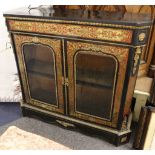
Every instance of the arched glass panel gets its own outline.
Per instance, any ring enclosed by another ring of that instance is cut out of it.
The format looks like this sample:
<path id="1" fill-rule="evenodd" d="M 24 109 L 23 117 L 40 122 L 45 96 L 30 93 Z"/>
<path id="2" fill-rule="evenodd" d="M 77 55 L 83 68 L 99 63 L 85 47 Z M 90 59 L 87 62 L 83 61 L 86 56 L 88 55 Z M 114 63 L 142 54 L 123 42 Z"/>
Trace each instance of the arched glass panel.
<path id="1" fill-rule="evenodd" d="M 80 51 L 75 56 L 75 78 L 76 82 L 75 93 L 76 106 L 75 107 L 76 112 L 83 113 L 106 119 L 110 119 L 111 115 L 113 102 L 114 94 L 115 82 L 117 70 L 117 62 L 116 60 L 113 56 L 105 54 L 99 52 L 98 55 L 96 52 Z"/>
<path id="2" fill-rule="evenodd" d="M 27 75 L 29 87 L 30 94 L 31 98 L 37 100 L 48 103 L 53 105 L 57 105 L 57 100 L 56 83 L 56 79 L 55 74 L 56 76 L 55 69 L 55 59 L 53 50 L 49 47 L 41 44 L 24 44 L 23 47 L 23 51 L 26 67 L 27 71 Z"/>

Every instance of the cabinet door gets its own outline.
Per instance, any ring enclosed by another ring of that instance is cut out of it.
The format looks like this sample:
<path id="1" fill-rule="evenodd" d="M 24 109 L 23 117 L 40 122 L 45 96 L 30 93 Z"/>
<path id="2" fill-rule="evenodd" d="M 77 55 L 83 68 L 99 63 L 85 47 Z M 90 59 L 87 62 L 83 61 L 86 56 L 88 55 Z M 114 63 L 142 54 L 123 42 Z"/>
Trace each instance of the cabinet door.
<path id="1" fill-rule="evenodd" d="M 69 86 L 68 84 L 69 94 L 69 115 L 84 120 L 96 123 L 105 125 L 116 128 L 118 120 L 118 116 L 120 108 L 122 94 L 125 76 L 127 63 L 128 59 L 129 49 L 127 48 L 108 45 L 89 43 L 82 42 L 76 41 L 67 41 L 67 51 L 68 73 L 68 78 Z"/>
<path id="2" fill-rule="evenodd" d="M 16 53 L 18 58 L 21 75 L 24 88 L 24 92 L 26 100 L 26 103 L 28 103 L 48 110 L 61 113 L 64 113 L 64 101 L 63 97 L 62 78 L 62 74 L 61 53 L 61 40 L 57 39 L 53 39 L 47 38 L 37 37 L 21 35 L 14 35 L 14 40 L 16 49 Z"/>

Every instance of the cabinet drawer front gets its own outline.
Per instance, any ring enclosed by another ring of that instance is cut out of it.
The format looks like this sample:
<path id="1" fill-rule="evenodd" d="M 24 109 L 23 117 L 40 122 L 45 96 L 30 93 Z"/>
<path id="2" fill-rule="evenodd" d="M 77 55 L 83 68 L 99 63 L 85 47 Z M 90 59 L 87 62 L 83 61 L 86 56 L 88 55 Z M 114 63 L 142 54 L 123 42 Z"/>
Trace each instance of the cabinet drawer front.
<path id="1" fill-rule="evenodd" d="M 132 30 L 127 30 L 112 28 L 99 27 L 95 26 L 77 25 L 70 24 L 52 23 L 42 22 L 24 21 L 12 20 L 8 20 L 9 28 L 9 30 L 14 31 L 18 31 L 29 32 L 38 33 L 49 34 L 66 36 L 71 37 L 87 38 L 90 39 L 103 40 L 119 42 L 127 43 L 131 43 L 132 39 Z"/>
<path id="2" fill-rule="evenodd" d="M 111 46 L 100 44 L 85 43 L 83 42 L 67 41 L 67 54 L 68 52 L 67 59 L 68 64 L 69 100 L 69 114 L 74 117 L 104 125 L 116 128 L 117 127 L 119 112 L 121 104 L 121 100 L 123 92 L 124 82 L 129 54 L 129 48 L 119 47 L 115 46 Z"/>

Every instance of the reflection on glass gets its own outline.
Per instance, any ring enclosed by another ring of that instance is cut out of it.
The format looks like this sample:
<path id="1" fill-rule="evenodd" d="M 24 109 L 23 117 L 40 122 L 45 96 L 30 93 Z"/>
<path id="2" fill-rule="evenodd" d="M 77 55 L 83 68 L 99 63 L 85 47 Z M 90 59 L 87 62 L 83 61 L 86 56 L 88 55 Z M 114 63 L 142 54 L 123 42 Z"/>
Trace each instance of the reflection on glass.
<path id="1" fill-rule="evenodd" d="M 75 68 L 76 83 L 76 111 L 103 118 L 109 119 L 110 117 L 111 109 L 113 100 L 113 96 L 114 82 L 116 70 L 117 68 L 115 59 L 111 56 L 106 55 L 102 54 L 97 55 L 93 52 L 90 53 L 83 51 L 79 52 L 78 52 L 75 58 L 75 62 L 76 66 Z"/>
<path id="2" fill-rule="evenodd" d="M 53 51 L 49 47 L 39 44 L 25 44 L 23 47 L 23 51 L 25 60 L 28 78 L 28 80 L 30 91 L 31 97 L 34 99 L 48 103 L 55 105 L 57 104 L 56 99 L 56 88 L 55 84 L 54 67 L 54 55 Z"/>

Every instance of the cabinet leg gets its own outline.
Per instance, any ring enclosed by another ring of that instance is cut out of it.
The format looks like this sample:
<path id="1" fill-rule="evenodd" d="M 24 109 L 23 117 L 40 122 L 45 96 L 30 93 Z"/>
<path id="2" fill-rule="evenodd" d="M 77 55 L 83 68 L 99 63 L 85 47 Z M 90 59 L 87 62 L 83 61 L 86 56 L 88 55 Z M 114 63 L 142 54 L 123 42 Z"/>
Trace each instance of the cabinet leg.
<path id="1" fill-rule="evenodd" d="M 131 134 L 131 132 L 128 133 L 124 135 L 118 136 L 118 134 L 115 138 L 114 145 L 119 146 L 121 145 L 129 142 Z"/>

